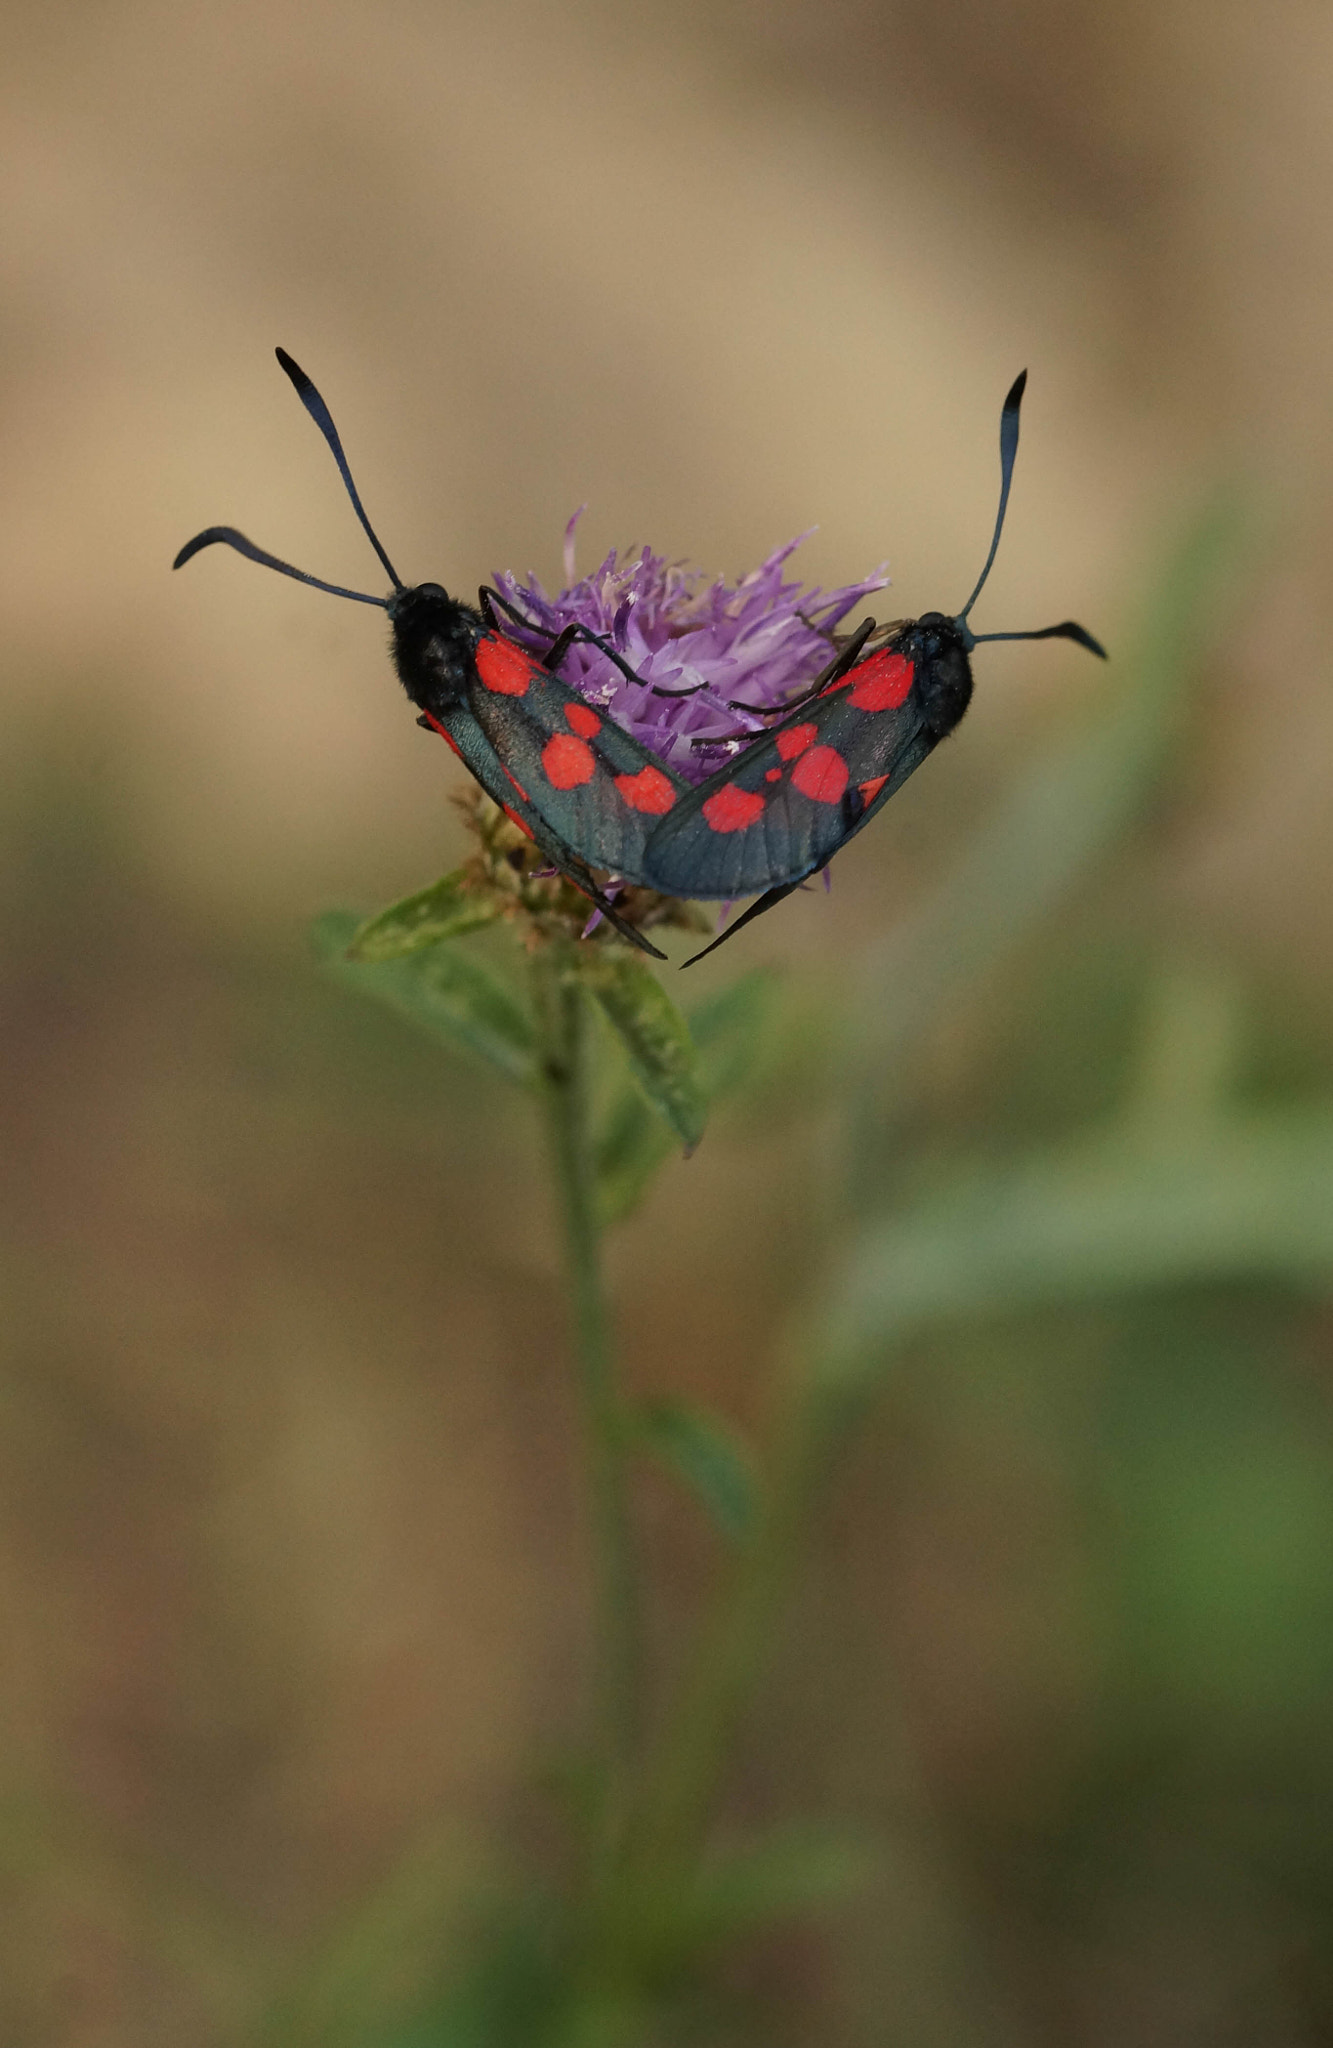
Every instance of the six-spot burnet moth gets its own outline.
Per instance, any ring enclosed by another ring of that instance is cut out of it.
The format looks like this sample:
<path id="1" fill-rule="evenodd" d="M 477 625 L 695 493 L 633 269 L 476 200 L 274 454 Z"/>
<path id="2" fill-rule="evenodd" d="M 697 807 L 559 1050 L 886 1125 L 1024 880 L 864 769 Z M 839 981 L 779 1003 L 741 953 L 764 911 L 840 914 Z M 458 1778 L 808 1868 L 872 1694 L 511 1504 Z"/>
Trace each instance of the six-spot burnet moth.
<path id="1" fill-rule="evenodd" d="M 276 356 L 330 447 L 353 507 L 394 587 L 387 599 L 353 591 L 307 574 L 257 547 L 233 527 L 213 526 L 194 536 L 179 552 L 172 567 L 178 568 L 211 543 L 225 543 L 250 559 L 331 594 L 380 607 L 389 614 L 394 665 L 423 725 L 444 737 L 488 793 L 628 940 L 656 957 L 665 957 L 623 918 L 589 870 L 598 867 L 627 882 L 640 882 L 649 830 L 690 787 L 682 778 L 552 673 L 576 637 L 591 641 L 633 681 L 640 680 L 611 645 L 583 625 L 571 625 L 554 641 L 543 664 L 499 630 L 494 605 L 527 622 L 500 593 L 482 589 L 478 609 L 454 599 L 436 582 L 407 587 L 397 575 L 364 510 L 329 410 L 313 383 L 281 348 Z"/>
<path id="2" fill-rule="evenodd" d="M 981 574 L 963 610 L 951 617 L 934 611 L 880 630 L 882 644 L 866 655 L 874 621 L 865 621 L 802 698 L 781 708 L 780 722 L 694 787 L 553 673 L 576 638 L 591 642 L 632 681 L 661 695 L 685 695 L 644 684 L 610 643 L 580 622 L 564 627 L 541 661 L 499 629 L 495 604 L 531 631 L 531 623 L 500 593 L 483 588 L 475 610 L 434 584 L 403 585 L 365 514 L 328 408 L 308 376 L 279 348 L 278 358 L 333 454 L 358 517 L 394 587 L 388 599 L 352 591 L 294 569 L 228 526 L 207 528 L 180 549 L 175 568 L 215 541 L 311 586 L 388 611 L 395 668 L 424 725 L 444 736 L 484 788 L 629 941 L 663 958 L 618 911 L 590 870 L 683 898 L 758 898 L 694 963 L 820 870 L 899 788 L 964 715 L 974 690 L 969 655 L 981 641 L 1065 637 L 1106 658 L 1100 643 L 1073 620 L 1030 632 L 974 634 L 966 622 L 997 556 L 1012 481 L 1026 371 L 1016 379 L 1003 404 L 1000 426 L 1001 490 L 993 537 Z"/>
<path id="3" fill-rule="evenodd" d="M 888 628 L 884 644 L 860 659 L 873 627 L 867 621 L 799 703 L 785 709 L 781 722 L 675 804 L 649 840 L 645 869 L 650 885 L 666 893 L 729 900 L 764 892 L 724 934 L 684 964 L 694 964 L 821 869 L 860 830 L 961 720 L 973 694 L 970 652 L 981 641 L 1064 637 L 1106 659 L 1104 648 L 1073 620 L 1031 632 L 975 635 L 966 622 L 993 565 L 1005 518 L 1019 436 L 1019 413 L 1027 372 L 1022 372 L 1005 397 L 1000 423 L 1001 491 L 993 538 L 981 575 L 966 604 L 955 617 L 932 612 Z"/>

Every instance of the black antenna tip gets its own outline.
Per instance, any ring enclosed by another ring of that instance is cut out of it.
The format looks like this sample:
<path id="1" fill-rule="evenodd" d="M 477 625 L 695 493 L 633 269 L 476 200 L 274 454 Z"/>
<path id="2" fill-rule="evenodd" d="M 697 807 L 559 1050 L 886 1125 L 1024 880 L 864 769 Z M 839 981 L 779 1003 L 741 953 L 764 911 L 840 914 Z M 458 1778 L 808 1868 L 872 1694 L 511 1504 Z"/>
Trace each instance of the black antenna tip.
<path id="1" fill-rule="evenodd" d="M 1109 655 L 1103 645 L 1085 629 L 1073 621 L 1066 621 L 1061 628 L 1061 635 L 1082 646 L 1104 661 L 1109 660 Z"/>
<path id="2" fill-rule="evenodd" d="M 303 399 L 307 390 L 313 388 L 310 378 L 284 349 L 280 346 L 275 349 L 276 357 L 280 365 Z"/>
<path id="3" fill-rule="evenodd" d="M 1009 390 L 1003 403 L 1002 413 L 1006 414 L 1018 412 L 1025 389 L 1028 373 L 1026 368 L 1019 373 Z"/>
<path id="4" fill-rule="evenodd" d="M 198 553 L 208 546 L 225 537 L 229 529 L 209 528 L 199 533 L 181 547 L 172 564 L 173 571 L 183 566 Z"/>
<path id="5" fill-rule="evenodd" d="M 1064 621 L 1046 628 L 1033 631 L 968 635 L 965 643 L 969 653 L 972 646 L 984 642 L 1030 640 L 1042 640 L 1054 638 L 1065 638 L 1083 647 L 1104 661 L 1110 658 L 1100 642 L 1075 621 Z"/>

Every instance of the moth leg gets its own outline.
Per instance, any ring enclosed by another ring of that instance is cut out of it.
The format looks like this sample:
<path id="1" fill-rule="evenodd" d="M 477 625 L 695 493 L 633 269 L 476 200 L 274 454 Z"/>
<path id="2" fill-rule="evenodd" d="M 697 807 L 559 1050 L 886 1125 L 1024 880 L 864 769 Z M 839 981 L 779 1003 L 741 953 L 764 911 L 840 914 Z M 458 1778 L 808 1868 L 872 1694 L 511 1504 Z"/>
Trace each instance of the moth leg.
<path id="1" fill-rule="evenodd" d="M 617 667 L 627 680 L 659 696 L 680 697 L 694 694 L 706 685 L 695 685 L 684 691 L 669 690 L 645 682 L 608 640 L 580 622 L 570 622 L 551 643 L 545 658 L 546 664 L 552 671 L 558 668 L 569 648 L 578 639 L 595 646 Z M 479 606 L 488 628 L 498 628 L 493 607 L 497 604 L 517 623 L 529 631 L 540 633 L 541 629 L 500 593 L 484 585 L 479 592 Z"/>
<path id="2" fill-rule="evenodd" d="M 566 626 L 559 636 L 551 645 L 545 657 L 545 666 L 553 672 L 558 670 L 569 648 L 579 636 L 579 628 L 576 623 Z"/>
<path id="3" fill-rule="evenodd" d="M 680 691 L 646 683 L 605 638 L 584 625 L 576 623 L 567 626 L 548 656 L 548 663 L 553 668 L 557 666 L 555 647 L 560 647 L 561 658 L 569 643 L 576 639 L 581 639 L 597 647 L 628 679 L 656 696 L 674 698 L 690 696 L 707 686 L 701 683 Z"/>
<path id="4" fill-rule="evenodd" d="M 769 712 L 759 712 L 758 707 L 728 699 L 728 708 L 748 711 L 757 715 L 779 715 L 783 717 L 817 698 L 842 678 L 856 662 L 867 641 L 876 628 L 874 618 L 867 618 L 804 694 L 775 707 Z"/>
<path id="5" fill-rule="evenodd" d="M 779 705 L 765 709 L 736 700 L 727 700 L 727 707 L 763 718 L 785 719 L 788 715 L 814 701 L 831 688 L 854 666 L 867 640 L 876 629 L 876 622 L 868 617 L 848 640 L 839 654 L 816 678 L 808 691 Z M 739 739 L 752 740 L 757 736 L 754 732 L 743 730 L 735 733 L 691 738 L 691 747 L 704 748 Z"/>
<path id="6" fill-rule="evenodd" d="M 493 607 L 497 604 L 515 621 L 532 630 L 539 630 L 508 600 L 490 586 L 481 586 L 478 595 L 479 607 L 485 624 L 489 630 L 498 630 L 499 624 Z"/>
<path id="7" fill-rule="evenodd" d="M 561 650 L 562 656 L 568 645 L 577 640 L 585 641 L 597 647 L 621 672 L 627 679 L 640 687 L 653 687 L 645 684 L 636 672 L 605 638 L 580 623 L 573 623 L 565 628 L 556 645 L 566 644 Z"/>

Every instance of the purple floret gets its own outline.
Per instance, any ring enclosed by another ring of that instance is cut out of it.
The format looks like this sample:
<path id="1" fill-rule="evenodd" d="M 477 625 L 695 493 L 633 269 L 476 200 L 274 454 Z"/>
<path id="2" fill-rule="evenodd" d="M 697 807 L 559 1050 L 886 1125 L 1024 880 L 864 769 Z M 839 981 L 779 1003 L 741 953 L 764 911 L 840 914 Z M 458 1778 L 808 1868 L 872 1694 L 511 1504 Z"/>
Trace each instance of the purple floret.
<path id="1" fill-rule="evenodd" d="M 847 615 L 888 581 L 882 572 L 827 593 L 782 580 L 782 568 L 807 534 L 788 542 L 735 587 L 654 555 L 649 549 L 622 557 L 613 550 L 593 574 L 575 581 L 574 541 L 578 512 L 566 528 L 564 562 L 567 587 L 552 598 L 531 573 L 524 584 L 507 571 L 494 577 L 497 589 L 534 622 L 531 633 L 505 618 L 505 631 L 540 655 L 565 626 L 576 621 L 603 635 L 642 680 L 632 684 L 599 649 L 576 642 L 561 663 L 560 676 L 693 783 L 701 781 L 771 720 L 763 718 L 799 697 L 835 655 L 831 635 Z M 670 698 L 654 695 L 647 685 L 691 694 Z"/>

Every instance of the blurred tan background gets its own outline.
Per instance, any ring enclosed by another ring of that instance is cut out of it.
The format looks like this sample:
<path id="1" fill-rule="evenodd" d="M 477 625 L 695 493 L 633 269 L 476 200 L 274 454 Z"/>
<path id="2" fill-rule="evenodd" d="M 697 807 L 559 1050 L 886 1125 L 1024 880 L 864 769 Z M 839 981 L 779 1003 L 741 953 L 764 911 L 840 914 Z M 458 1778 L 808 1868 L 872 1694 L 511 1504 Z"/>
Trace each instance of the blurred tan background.
<path id="1" fill-rule="evenodd" d="M 369 510 L 400 573 L 468 592 L 501 567 L 558 580 L 563 522 L 586 499 L 579 560 L 637 541 L 735 576 L 807 526 L 803 576 L 830 584 L 889 561 L 887 616 L 963 601 L 993 521 L 998 402 L 1018 367 L 1031 370 L 1011 520 L 977 626 L 998 631 L 1076 615 L 1116 648 L 1180 522 L 1217 476 L 1245 477 L 1256 519 L 1251 575 L 1197 723 L 1175 824 L 1126 873 L 1164 934 L 1235 959 L 1320 1044 L 1333 982 L 1333 691 L 1328 678 L 1333 17 L 1320 5 L 799 4 L 268 5 L 10 7 L 3 72 L 3 676 L 7 1281 L 4 1611 L 7 1821 L 0 2040 L 99 2048 L 238 2040 L 290 1968 L 415 1845 L 445 1837 L 466 1874 L 487 1866 L 544 1755 L 577 1728 L 585 1594 L 560 1307 L 534 1139 L 521 1103 L 316 980 L 302 928 L 330 902 L 368 908 L 429 880 L 455 855 L 454 768 L 412 725 L 373 619 L 216 552 L 170 576 L 182 540 L 223 520 L 313 572 L 374 590 L 379 576 L 323 448 L 271 357 L 284 344 L 329 397 Z M 811 2040 L 961 2040 L 984 2008 L 998 2041 L 1315 2041 L 1301 1967 L 1247 2023 L 1230 1995 L 1237 1953 L 1307 1951 L 1277 1907 L 1192 1917 L 1177 1943 L 1129 1885 L 1121 1920 L 1068 1934 L 986 1851 L 1008 1828 L 1035 1839 L 1057 1804 L 1059 1731 L 1100 1716 L 1097 1594 L 1069 1562 L 1078 1493 L 1039 1421 L 996 1438 L 982 1417 L 910 1470 L 887 1431 L 841 1511 L 828 1599 L 809 1602 L 829 1684 L 792 1659 L 755 1734 L 755 1784 L 892 1815 L 903 1787 L 876 1779 L 880 1689 L 904 1687 L 931 1794 L 968 1843 L 959 1886 L 984 1959 L 955 1956 L 918 1875 L 840 1943 L 782 1964 Z M 757 1409 L 771 1335 L 805 1278 L 821 1140 L 818 1111 L 722 1128 L 625 1237 L 616 1268 L 633 1383 L 700 1392 L 743 1420 Z M 974 710 L 955 745 L 839 863 L 834 895 L 799 898 L 721 958 L 846 971 L 1034 744 L 1105 684 L 1076 649 L 985 651 Z M 640 1505 L 668 1591 L 662 1657 L 708 1553 L 692 1515 L 649 1482 Z M 1313 1431 L 1326 1427 L 1326 1334 L 1304 1352 Z"/>

